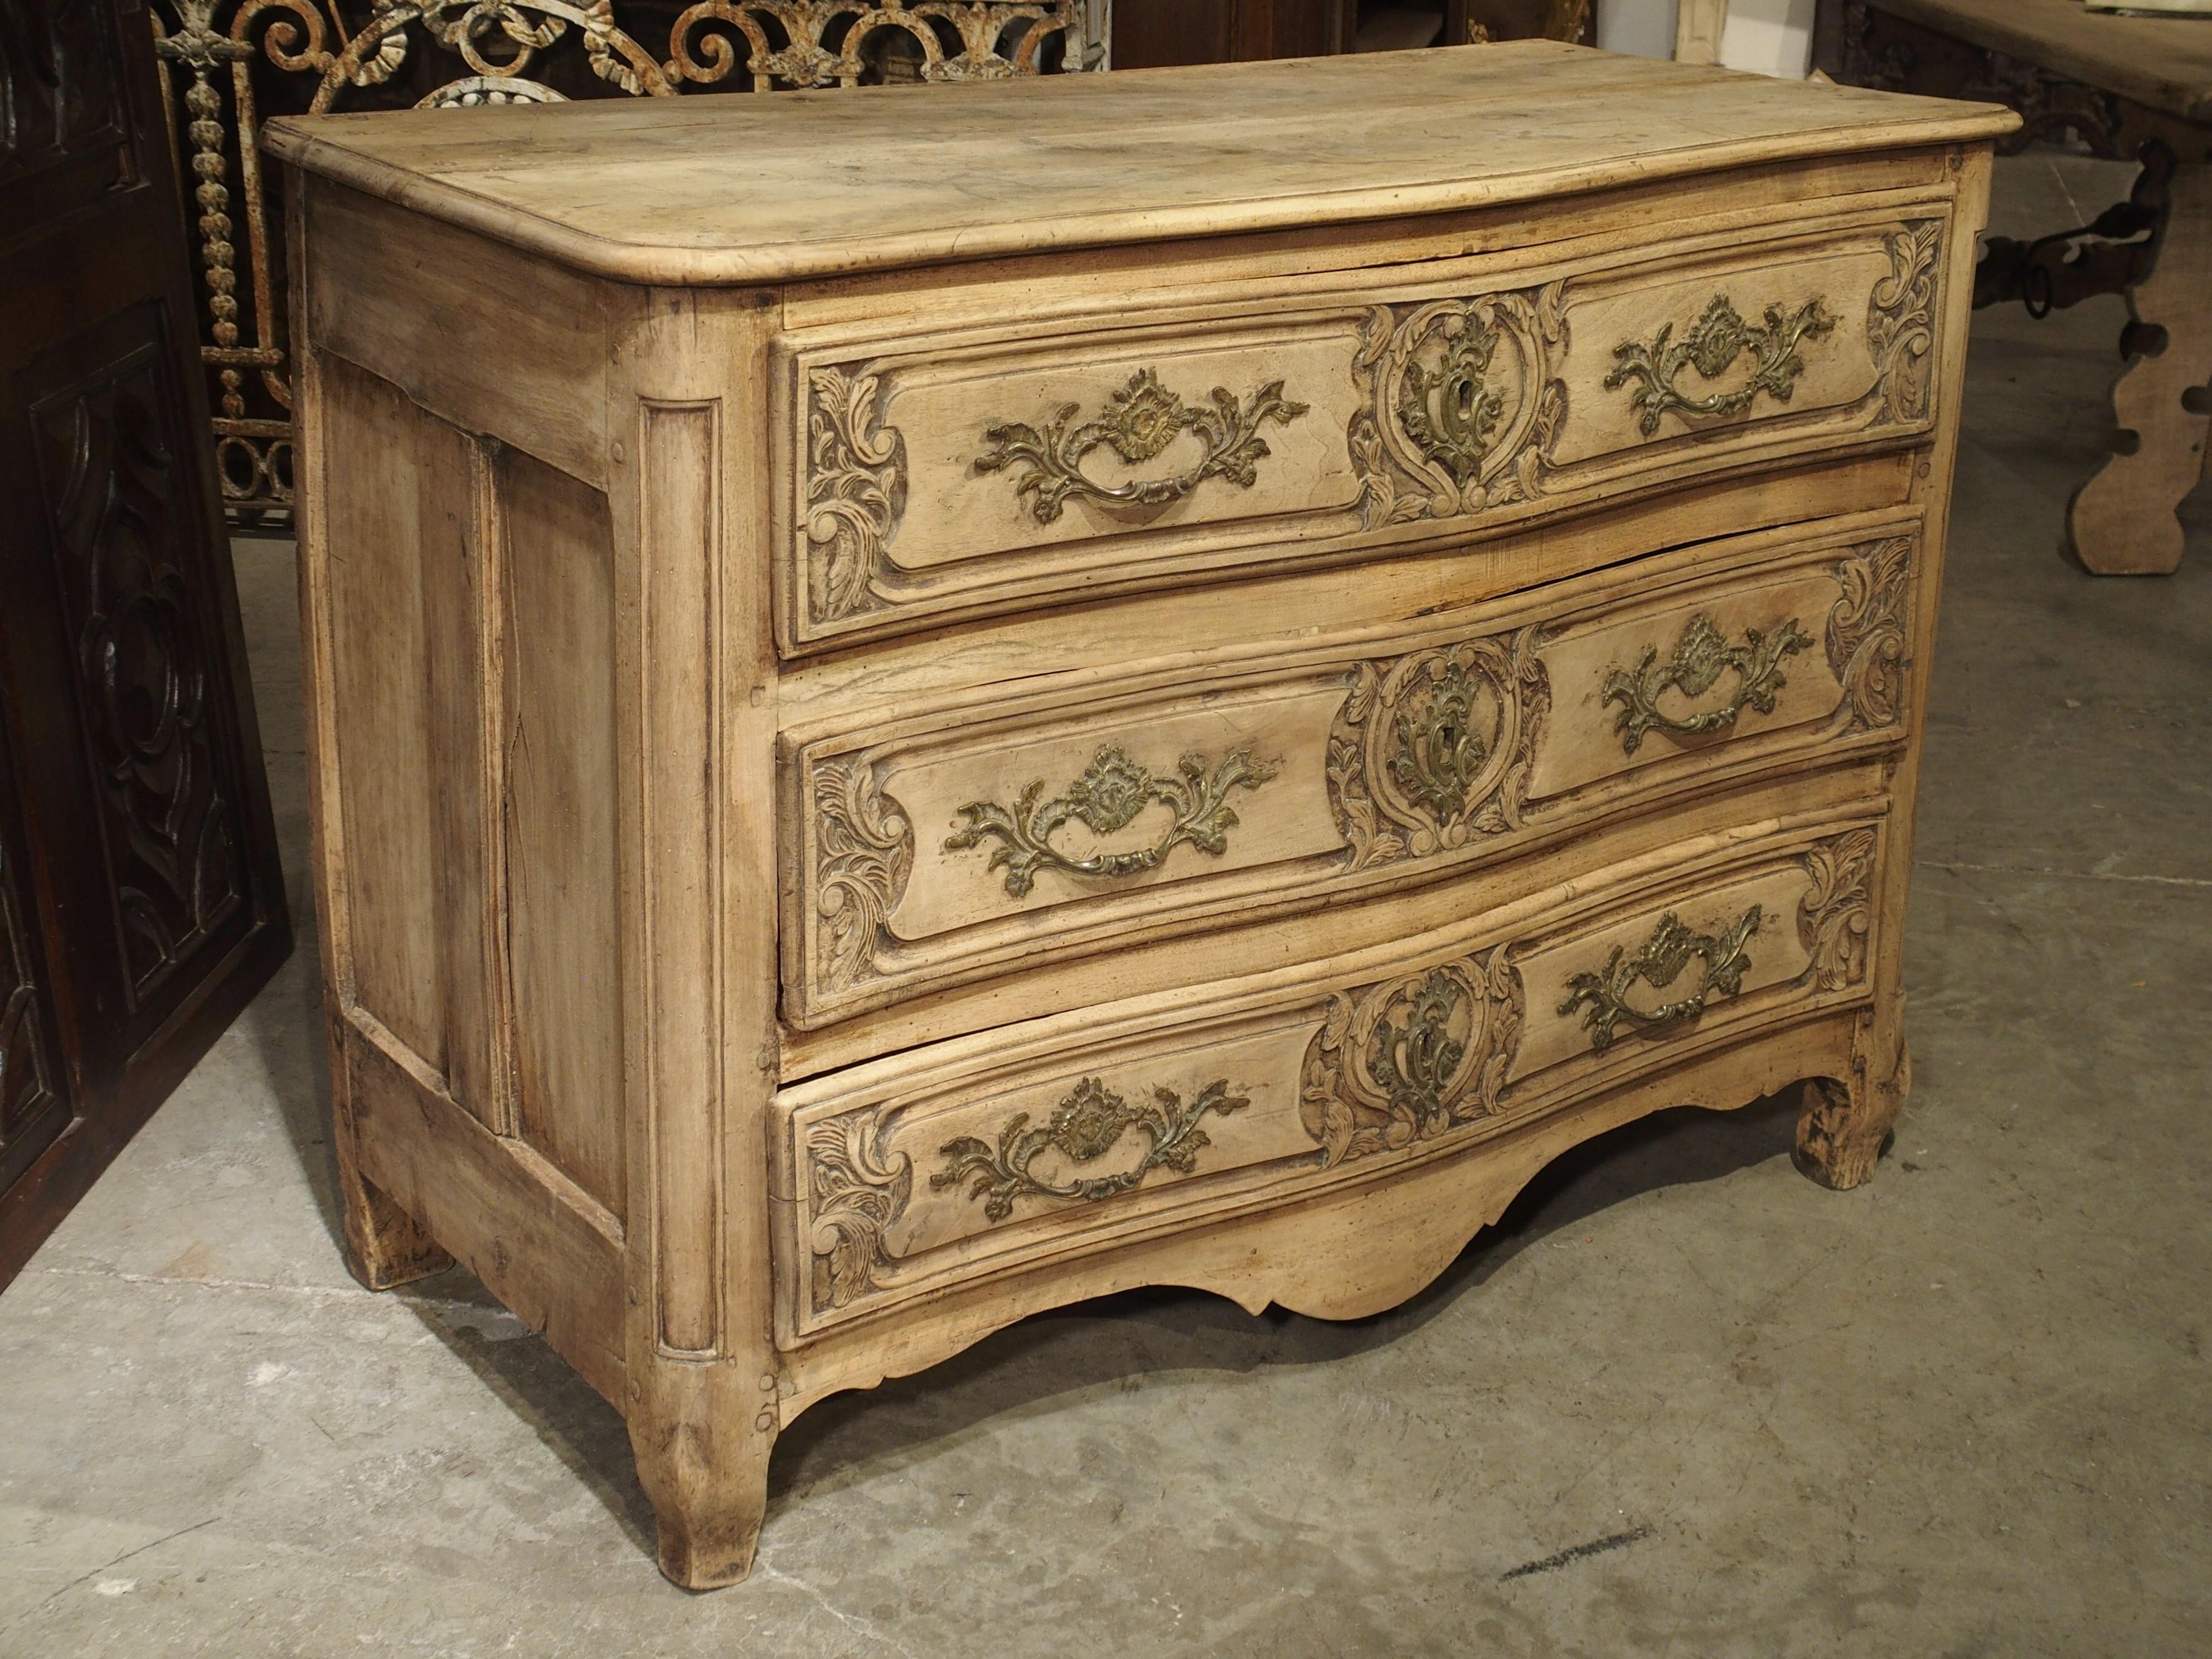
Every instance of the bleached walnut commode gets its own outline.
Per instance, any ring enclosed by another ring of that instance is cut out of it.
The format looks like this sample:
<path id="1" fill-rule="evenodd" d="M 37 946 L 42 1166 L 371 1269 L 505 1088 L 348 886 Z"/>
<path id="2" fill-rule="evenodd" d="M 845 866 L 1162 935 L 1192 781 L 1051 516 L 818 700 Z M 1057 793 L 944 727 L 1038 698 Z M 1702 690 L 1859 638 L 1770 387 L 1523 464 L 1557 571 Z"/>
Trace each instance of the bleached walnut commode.
<path id="1" fill-rule="evenodd" d="M 1905 1090 L 1899 927 L 1975 252 L 1999 110 L 1728 75 L 1539 44 L 1012 84 L 279 122 L 269 145 L 291 166 L 317 858 L 349 1249 L 364 1282 L 387 1286 L 461 1257 L 626 1416 L 671 1577 L 704 1587 L 747 1570 L 777 1430 L 826 1395 L 929 1365 L 1025 1313 L 1127 1286 L 1172 1283 L 1334 1318 L 1382 1310 L 1429 1281 L 1550 1158 L 1656 1108 L 1731 1108 L 1804 1079 L 1800 1163 L 1829 1186 L 1866 1180 Z"/>

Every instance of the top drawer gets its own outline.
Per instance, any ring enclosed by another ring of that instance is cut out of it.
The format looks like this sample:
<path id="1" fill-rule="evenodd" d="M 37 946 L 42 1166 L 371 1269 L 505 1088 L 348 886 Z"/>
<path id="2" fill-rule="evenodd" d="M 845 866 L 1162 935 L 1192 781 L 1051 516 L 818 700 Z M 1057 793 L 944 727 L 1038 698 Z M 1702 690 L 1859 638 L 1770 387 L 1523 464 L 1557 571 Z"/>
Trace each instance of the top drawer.
<path id="1" fill-rule="evenodd" d="M 783 647 L 793 654 L 946 621 L 1389 544 L 1502 530 L 1636 490 L 1916 434 L 1929 426 L 1948 217 L 1932 205 L 1721 233 L 1539 264 L 1460 264 L 1457 280 L 1408 286 L 1401 266 L 1358 274 L 1354 288 L 1327 295 L 1249 289 L 1237 301 L 1200 310 L 954 333 L 914 329 L 817 345 L 794 336 L 777 351 L 779 613 Z"/>

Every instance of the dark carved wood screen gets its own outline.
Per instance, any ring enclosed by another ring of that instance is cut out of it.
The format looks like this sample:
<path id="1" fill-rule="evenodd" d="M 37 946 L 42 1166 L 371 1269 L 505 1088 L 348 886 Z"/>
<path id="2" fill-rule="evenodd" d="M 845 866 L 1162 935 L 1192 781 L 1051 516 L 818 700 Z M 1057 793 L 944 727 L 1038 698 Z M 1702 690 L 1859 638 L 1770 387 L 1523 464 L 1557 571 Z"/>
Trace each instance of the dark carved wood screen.
<path id="1" fill-rule="evenodd" d="M 190 183 L 203 305 L 199 323 L 224 505 L 240 527 L 289 526 L 291 398 L 284 329 L 280 176 L 263 169 L 254 148 L 260 124 L 272 116 L 330 111 L 493 104 L 978 78 L 1104 67 L 1107 0 L 151 0 L 171 134 Z"/>
<path id="2" fill-rule="evenodd" d="M 184 235 L 143 0 L 8 0 L 0 12 L 0 255 L 11 277 L 0 343 L 0 1285 L 289 953 L 289 933 L 201 400 Z"/>

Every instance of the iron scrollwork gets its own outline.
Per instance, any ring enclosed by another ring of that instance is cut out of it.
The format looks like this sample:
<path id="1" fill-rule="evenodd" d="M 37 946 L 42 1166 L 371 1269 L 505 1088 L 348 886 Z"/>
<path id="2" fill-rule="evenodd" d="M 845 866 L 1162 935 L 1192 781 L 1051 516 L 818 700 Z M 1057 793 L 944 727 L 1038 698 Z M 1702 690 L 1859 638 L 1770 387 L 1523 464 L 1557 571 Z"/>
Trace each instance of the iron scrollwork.
<path id="1" fill-rule="evenodd" d="M 1768 306 L 1761 325 L 1747 324 L 1726 295 L 1717 295 L 1679 342 L 1673 338 L 1674 324 L 1665 324 L 1649 344 L 1630 339 L 1614 347 L 1615 366 L 1603 382 L 1608 391 L 1631 386 L 1632 404 L 1639 412 L 1639 429 L 1647 438 L 1659 432 L 1663 415 L 1671 410 L 1692 417 L 1727 417 L 1749 410 L 1762 392 L 1786 404 L 1804 367 L 1802 343 L 1827 335 L 1838 321 L 1818 296 L 1786 315 L 1779 306 Z M 1678 383 L 1686 368 L 1694 368 L 1703 380 L 1716 381 L 1747 354 L 1754 360 L 1750 379 L 1741 386 L 1698 397 L 1684 393 Z"/>
<path id="2" fill-rule="evenodd" d="M 1081 404 L 1063 404 L 1041 429 L 1026 422 L 995 422 L 984 431 L 989 448 L 972 463 L 977 474 L 994 473 L 1022 464 L 1014 488 L 1039 525 L 1057 522 L 1070 495 L 1115 507 L 1152 507 L 1182 500 L 1208 479 L 1221 478 L 1250 489 L 1257 481 L 1257 463 L 1272 453 L 1261 432 L 1266 424 L 1288 425 L 1307 413 L 1308 405 L 1285 398 L 1282 380 L 1269 382 L 1243 401 L 1224 387 L 1213 387 L 1207 405 L 1191 405 L 1163 386 L 1153 369 L 1142 368 L 1112 394 L 1101 414 L 1073 425 Z M 1103 485 L 1082 471 L 1085 459 L 1105 447 L 1129 465 L 1152 460 L 1186 432 L 1200 441 L 1205 453 L 1184 471 L 1164 477 Z"/>
<path id="3" fill-rule="evenodd" d="M 156 53 L 167 76 L 163 90 L 196 220 L 204 307 L 200 326 L 223 505 L 240 522 L 281 522 L 292 508 L 290 346 L 284 328 L 283 174 L 258 164 L 259 127 L 266 115 L 354 109 L 543 104 L 577 98 L 850 86 L 878 82 L 945 82 L 1103 68 L 1107 45 L 1106 0 L 711 0 L 656 9 L 636 0 L 153 0 Z M 647 46 L 646 21 L 666 29 L 665 51 Z"/>
<path id="4" fill-rule="evenodd" d="M 1615 728 L 1626 754 L 1636 754 L 1647 732 L 1656 728 L 1682 735 L 1699 735 L 1730 728 L 1746 708 L 1771 714 L 1778 693 L 1787 683 L 1780 669 L 1784 659 L 1813 646 L 1793 617 L 1770 632 L 1747 627 L 1741 643 L 1732 644 L 1702 615 L 1689 623 L 1670 654 L 1662 659 L 1656 646 L 1646 647 L 1633 670 L 1610 669 L 1602 689 L 1601 705 L 1620 704 Z M 1738 676 L 1735 691 L 1723 705 L 1686 716 L 1670 716 L 1659 707 L 1659 699 L 1671 689 L 1691 699 L 1705 696 L 1729 671 Z"/>
<path id="5" fill-rule="evenodd" d="M 1737 921 L 1717 933 L 1695 933 L 1672 911 L 1664 915 L 1646 942 L 1632 954 L 1626 946 L 1614 946 L 1602 970 L 1576 972 L 1568 981 L 1568 994 L 1556 1012 L 1565 1017 L 1581 1008 L 1593 1052 L 1603 1052 L 1613 1043 L 1621 1022 L 1650 1031 L 1674 1027 L 1697 1018 L 1714 997 L 1736 995 L 1750 963 L 1747 946 L 1764 922 L 1762 908 L 1754 903 Z M 1697 990 L 1649 1010 L 1637 1009 L 1628 999 L 1639 981 L 1662 993 L 1673 985 L 1693 957 L 1705 963 L 1702 981 Z"/>
<path id="6" fill-rule="evenodd" d="M 945 851 L 964 850 L 996 840 L 988 869 L 1006 868 L 1005 891 L 1018 899 L 1030 893 L 1036 872 L 1045 867 L 1085 878 L 1124 878 L 1156 869 L 1176 847 L 1186 843 L 1217 857 L 1226 852 L 1229 831 L 1240 822 L 1227 798 L 1234 789 L 1255 790 L 1278 775 L 1280 763 L 1259 760 L 1249 749 L 1236 750 L 1215 764 L 1195 754 L 1182 757 L 1175 776 L 1158 775 L 1133 760 L 1117 745 L 1099 748 L 1085 771 L 1061 794 L 1045 799 L 1046 781 L 1034 780 L 1023 789 L 1011 810 L 998 802 L 972 802 L 958 809 L 967 823 L 944 842 Z M 1051 845 L 1051 837 L 1073 819 L 1098 836 L 1111 835 L 1128 826 L 1148 805 L 1167 807 L 1173 819 L 1158 841 L 1144 848 L 1074 858 Z"/>
<path id="7" fill-rule="evenodd" d="M 1300 1118 L 1328 1167 L 1435 1139 L 1455 1127 L 1503 1111 L 1505 1082 L 1522 1032 L 1524 1013 L 1522 982 L 1504 945 L 1480 959 L 1463 959 L 1330 999 L 1321 1029 L 1309 1044 L 1301 1076 Z"/>
<path id="8" fill-rule="evenodd" d="M 933 1190 L 944 1190 L 970 1180 L 969 1199 L 983 1200 L 986 1219 L 997 1223 L 1011 1217 L 1016 1200 L 1024 1197 L 1081 1202 L 1095 1202 L 1134 1190 L 1153 1170 L 1165 1167 L 1184 1175 L 1195 1174 L 1197 1153 L 1212 1143 L 1200 1122 L 1210 1114 L 1225 1117 L 1249 1105 L 1248 1097 L 1231 1093 L 1226 1079 L 1208 1083 L 1187 1103 L 1176 1091 L 1155 1086 L 1150 1103 L 1133 1106 L 1097 1078 L 1085 1078 L 1064 1098 L 1044 1124 L 1031 1127 L 1027 1111 L 1015 1113 L 1000 1128 L 995 1144 L 969 1135 L 954 1139 L 939 1150 L 946 1165 L 929 1178 Z M 1133 1167 L 1110 1174 L 1055 1180 L 1034 1171 L 1034 1160 L 1049 1149 L 1076 1166 L 1092 1164 L 1115 1149 L 1132 1127 L 1149 1142 L 1145 1154 Z"/>

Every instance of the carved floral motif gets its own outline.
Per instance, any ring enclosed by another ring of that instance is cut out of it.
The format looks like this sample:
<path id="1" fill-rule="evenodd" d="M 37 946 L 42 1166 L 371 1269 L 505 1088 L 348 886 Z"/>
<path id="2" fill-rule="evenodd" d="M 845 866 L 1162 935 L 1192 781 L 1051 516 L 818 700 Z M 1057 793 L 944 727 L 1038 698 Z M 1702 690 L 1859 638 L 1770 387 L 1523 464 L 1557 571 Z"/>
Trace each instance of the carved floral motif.
<path id="1" fill-rule="evenodd" d="M 1892 272 L 1874 285 L 1869 295 L 1868 330 L 1870 350 L 1881 377 L 1883 418 L 1900 422 L 1916 422 L 1927 417 L 1932 379 L 1936 297 L 1942 250 L 1942 222 L 1930 220 L 1914 224 L 1887 238 Z"/>
<path id="2" fill-rule="evenodd" d="M 806 1174 L 812 1208 L 812 1302 L 817 1312 L 845 1306 L 878 1287 L 877 1274 L 892 1264 L 884 1244 L 884 1232 L 902 1215 L 911 1195 L 912 1170 L 909 1158 L 886 1152 L 887 1127 L 880 1108 L 843 1116 L 814 1127 L 806 1138 Z"/>
<path id="3" fill-rule="evenodd" d="M 1878 842 L 1875 830 L 1863 828 L 1817 844 L 1807 853 L 1803 861 L 1813 884 L 1801 904 L 1798 920 L 1799 939 L 1811 959 L 1810 972 L 1819 989 L 1831 991 L 1864 982 L 1871 918 L 1871 892 Z"/>
<path id="4" fill-rule="evenodd" d="M 235 810 L 220 784 L 198 605 L 188 570 L 194 511 L 186 478 L 163 437 L 161 360 L 149 350 L 33 408 L 41 477 L 56 533 L 57 572 L 75 651 L 88 753 L 95 769 L 106 858 L 132 997 L 142 1002 L 244 896 Z"/>
<path id="5" fill-rule="evenodd" d="M 1298 1119 L 1328 1168 L 1422 1145 L 1510 1110 L 1508 1081 L 1526 1026 L 1525 988 L 1515 960 L 1526 941 L 1514 940 L 1445 963 L 1330 995 L 1300 1063 Z M 945 1164 L 929 1180 L 933 1191 L 965 1188 L 993 1224 L 1010 1218 L 1021 1200 L 1090 1203 L 1134 1190 L 1158 1168 L 1193 1175 L 1209 1141 L 1201 1120 L 1243 1110 L 1249 1101 L 1218 1079 L 1188 1099 L 1165 1087 L 1135 1103 L 1091 1076 L 1079 1080 L 1040 1124 L 1026 1111 L 1012 1113 L 991 1137 L 958 1136 L 939 1149 Z M 1559 1016 L 1581 1014 L 1594 1054 L 1610 1048 L 1626 1027 L 1658 1032 L 1686 1025 L 1717 999 L 1741 994 L 1754 942 L 1774 921 L 1757 904 L 1702 933 L 1668 909 L 1638 947 L 1615 946 L 1600 968 L 1571 975 Z M 913 1196 L 909 1160 L 887 1151 L 888 1113 L 878 1108 L 848 1114 L 809 1131 L 805 1181 L 811 1197 L 814 1307 L 827 1310 L 874 1289 L 892 1261 L 882 1242 Z M 1880 837 L 1874 828 L 1856 828 L 1812 844 L 1798 859 L 1808 881 L 1796 922 L 1808 963 L 1796 984 L 1829 994 L 1866 983 Z M 1133 1130 L 1146 1143 L 1141 1157 L 1106 1176 L 1082 1172 L 1121 1147 Z M 1671 996 L 1693 963 L 1701 964 L 1696 988 Z M 1036 1162 L 1049 1152 L 1070 1168 L 1060 1173 Z M 1663 994 L 1653 1006 L 1638 1006 L 1638 986 Z"/>

